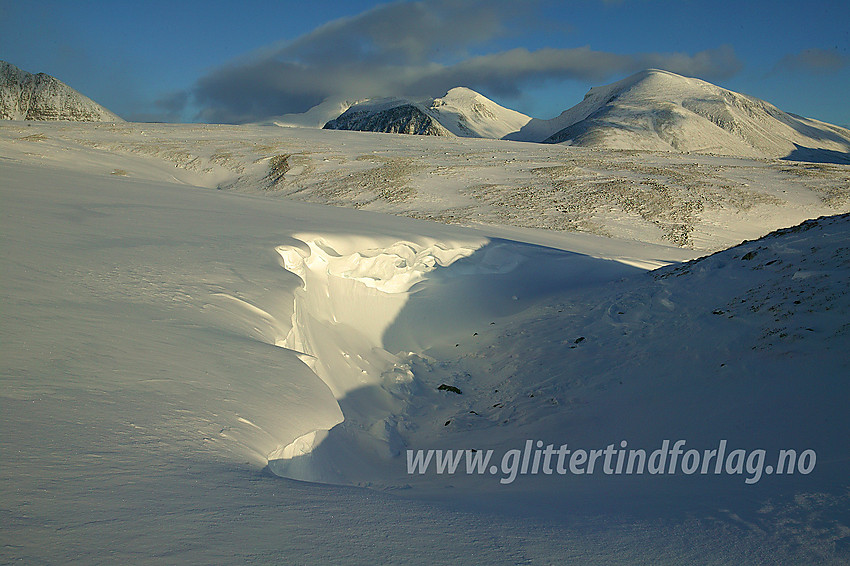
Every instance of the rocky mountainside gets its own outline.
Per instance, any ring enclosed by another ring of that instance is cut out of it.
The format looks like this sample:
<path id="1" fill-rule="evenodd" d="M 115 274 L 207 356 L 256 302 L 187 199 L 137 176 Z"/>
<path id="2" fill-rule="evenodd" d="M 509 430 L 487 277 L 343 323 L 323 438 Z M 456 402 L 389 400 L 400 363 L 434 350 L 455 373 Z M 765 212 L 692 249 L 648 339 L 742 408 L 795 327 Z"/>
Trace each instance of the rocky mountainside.
<path id="1" fill-rule="evenodd" d="M 44 73 L 32 74 L 4 61 L 0 61 L 0 119 L 11 120 L 53 120 L 123 122 L 121 118 L 57 79 Z"/>
<path id="2" fill-rule="evenodd" d="M 667 71 L 647 70 L 612 84 L 591 89 L 582 102 L 551 120 L 532 120 L 518 132 L 507 135 L 505 139 L 619 149 L 632 149 L 712 153 L 751 157 L 785 157 L 807 161 L 850 162 L 850 130 L 786 113 L 768 102 L 722 88 L 698 79 L 683 77 Z"/>
<path id="3" fill-rule="evenodd" d="M 323 129 L 350 130 L 421 135 L 452 136 L 451 132 L 444 127 L 422 107 L 418 104 L 401 99 L 385 99 L 377 100 L 374 99 L 354 105 L 337 118 L 326 123 Z"/>

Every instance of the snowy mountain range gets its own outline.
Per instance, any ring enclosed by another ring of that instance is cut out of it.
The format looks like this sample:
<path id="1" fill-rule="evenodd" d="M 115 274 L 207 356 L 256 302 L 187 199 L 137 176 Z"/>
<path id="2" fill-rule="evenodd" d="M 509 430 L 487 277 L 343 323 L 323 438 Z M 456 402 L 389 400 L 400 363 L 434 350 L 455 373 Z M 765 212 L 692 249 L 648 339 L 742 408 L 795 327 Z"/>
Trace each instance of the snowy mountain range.
<path id="1" fill-rule="evenodd" d="M 0 119 L 9 120 L 57 120 L 82 121 L 123 122 L 121 118 L 52 76 L 42 73 L 34 74 L 24 71 L 13 65 L 4 61 L 0 61 Z"/>
<path id="2" fill-rule="evenodd" d="M 631 149 L 712 153 L 751 157 L 788 157 L 800 160 L 834 160 L 850 162 L 850 130 L 815 120 L 789 114 L 762 100 L 728 90 L 698 79 L 685 77 L 663 70 L 646 70 L 609 85 L 592 88 L 581 102 L 551 120 L 532 120 L 519 131 L 508 135 L 506 139 L 614 149 Z"/>
<path id="3" fill-rule="evenodd" d="M 850 129 L 787 113 L 767 102 L 696 79 L 661 70 L 649 69 L 608 85 L 592 88 L 581 102 L 552 119 L 537 119 L 504 107 L 466 87 L 452 88 L 442 98 L 420 100 L 404 97 L 376 98 L 361 100 L 329 99 L 304 114 L 288 114 L 269 121 L 275 125 L 440 136 L 482 138 L 613 149 L 704 153 L 761 158 L 786 158 L 799 161 L 850 163 Z M 43 73 L 33 74 L 0 60 L 0 120 L 124 121 L 118 116 L 52 76 Z"/>
<path id="4" fill-rule="evenodd" d="M 378 132 L 446 136 L 473 137 L 499 139 L 519 130 L 532 119 L 528 116 L 503 107 L 474 91 L 462 86 L 450 90 L 444 97 L 419 101 L 406 98 L 390 98 L 370 99 L 353 105 L 337 118 L 326 123 L 324 129 L 372 131 Z"/>
<path id="5" fill-rule="evenodd" d="M 609 85 L 592 88 L 581 102 L 552 119 L 535 119 L 506 108 L 467 88 L 453 88 L 442 98 L 417 101 L 407 98 L 370 99 L 353 105 L 338 117 L 326 123 L 324 128 L 426 135 L 473 137 L 615 149 L 708 153 L 763 158 L 787 158 L 803 161 L 850 163 L 850 129 L 787 113 L 765 101 L 719 87 L 699 79 L 684 77 L 668 71 L 649 69 Z"/>

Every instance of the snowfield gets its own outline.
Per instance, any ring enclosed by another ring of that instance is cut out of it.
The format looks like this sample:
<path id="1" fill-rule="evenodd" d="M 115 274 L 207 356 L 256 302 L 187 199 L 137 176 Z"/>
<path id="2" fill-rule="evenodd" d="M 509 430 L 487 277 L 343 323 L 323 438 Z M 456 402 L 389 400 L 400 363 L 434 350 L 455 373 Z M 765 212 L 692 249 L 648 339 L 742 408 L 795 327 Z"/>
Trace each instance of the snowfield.
<path id="1" fill-rule="evenodd" d="M 403 563 L 842 564 L 850 560 L 850 513 L 847 394 L 850 298 L 850 169 L 845 165 L 581 148 L 453 137 L 422 137 L 281 127 L 7 122 L 0 125 L 1 265 L 0 493 L 4 563 Z M 518 474 L 508 483 L 504 466 L 480 474 L 409 472 L 407 450 L 493 450 L 495 460 L 531 441 L 589 451 L 613 445 L 653 451 L 666 439 L 687 441 L 685 449 L 766 450 L 765 463 L 774 465 L 779 450 L 815 451 L 817 465 L 806 473 L 773 474 L 764 468 L 709 474 L 622 474 L 592 473 Z"/>

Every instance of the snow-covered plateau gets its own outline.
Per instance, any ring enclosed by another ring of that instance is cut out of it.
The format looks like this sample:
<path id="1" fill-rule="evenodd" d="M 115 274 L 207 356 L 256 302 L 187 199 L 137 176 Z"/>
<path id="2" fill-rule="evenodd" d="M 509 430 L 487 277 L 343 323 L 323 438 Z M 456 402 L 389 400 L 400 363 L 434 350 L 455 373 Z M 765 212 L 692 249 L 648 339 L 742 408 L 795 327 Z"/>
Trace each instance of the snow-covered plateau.
<path id="1" fill-rule="evenodd" d="M 850 558 L 850 414 L 847 410 L 850 331 L 850 165 L 647 151 L 625 151 L 462 137 L 411 136 L 302 128 L 6 121 L 0 125 L 0 376 L 0 507 L 3 562 L 39 563 L 568 564 L 846 564 Z M 462 451 L 464 460 L 493 451 L 492 466 L 473 473 L 409 469 L 410 457 L 420 451 Z M 667 442 L 667 465 L 629 474 L 617 459 L 629 449 L 653 453 Z M 542 450 L 569 446 L 564 474 Z M 796 464 L 780 475 L 776 454 L 793 449 Z M 519 468 L 506 455 L 532 454 Z M 702 457 L 705 473 L 689 466 Z"/>

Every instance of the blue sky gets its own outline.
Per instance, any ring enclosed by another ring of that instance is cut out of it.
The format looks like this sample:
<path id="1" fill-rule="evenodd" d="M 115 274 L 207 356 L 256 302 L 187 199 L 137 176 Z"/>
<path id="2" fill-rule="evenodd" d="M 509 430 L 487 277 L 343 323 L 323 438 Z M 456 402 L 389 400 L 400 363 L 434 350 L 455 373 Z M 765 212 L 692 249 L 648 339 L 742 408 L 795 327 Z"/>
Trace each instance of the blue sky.
<path id="1" fill-rule="evenodd" d="M 664 68 L 770 101 L 786 111 L 845 125 L 850 124 L 850 3 L 845 0 L 801 2 L 598 0 L 561 1 L 431 0 L 386 3 L 359 0 L 295 2 L 246 1 L 80 1 L 0 0 L 0 58 L 28 71 L 52 74 L 125 118 L 140 120 L 240 122 L 305 110 L 327 97 L 357 98 L 378 95 L 439 96 L 453 86 L 468 86 L 504 105 L 537 117 L 550 118 L 580 101 L 589 87 L 612 82 L 648 66 Z"/>

